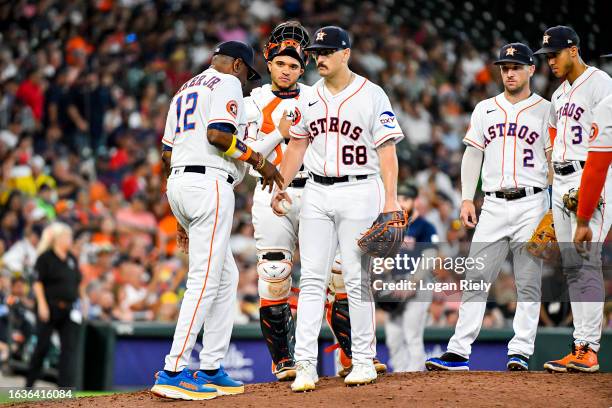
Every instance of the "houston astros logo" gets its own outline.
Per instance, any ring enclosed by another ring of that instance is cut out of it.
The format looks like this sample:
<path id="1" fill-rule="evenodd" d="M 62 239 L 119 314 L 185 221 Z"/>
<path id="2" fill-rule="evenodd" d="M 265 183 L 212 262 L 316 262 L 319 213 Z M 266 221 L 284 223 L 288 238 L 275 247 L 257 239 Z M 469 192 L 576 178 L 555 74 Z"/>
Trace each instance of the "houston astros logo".
<path id="1" fill-rule="evenodd" d="M 598 127 L 597 123 L 592 123 L 591 131 L 590 134 L 589 138 L 589 142 L 591 142 L 596 139 L 596 138 L 598 135 Z"/>
<path id="2" fill-rule="evenodd" d="M 238 109 L 237 102 L 233 100 L 232 100 L 227 103 L 226 108 L 228 112 L 229 113 L 235 118 L 236 118 L 238 113 Z"/>
<path id="3" fill-rule="evenodd" d="M 511 46 L 506 50 L 506 56 L 514 56 L 514 55 L 517 50 Z"/>
<path id="4" fill-rule="evenodd" d="M 547 44 L 549 43 L 550 35 L 546 35 L 546 33 L 543 37 L 543 44 Z"/>
<path id="5" fill-rule="evenodd" d="M 323 41 L 324 38 L 326 34 L 326 33 L 322 31 L 318 33 L 316 37 L 316 41 Z"/>

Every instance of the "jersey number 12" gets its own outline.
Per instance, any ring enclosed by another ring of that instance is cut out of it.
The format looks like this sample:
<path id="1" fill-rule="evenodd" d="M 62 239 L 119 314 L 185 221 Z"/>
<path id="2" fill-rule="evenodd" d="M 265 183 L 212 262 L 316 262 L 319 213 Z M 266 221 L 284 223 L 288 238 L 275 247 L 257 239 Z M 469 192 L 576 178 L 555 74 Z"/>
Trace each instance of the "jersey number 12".
<path id="1" fill-rule="evenodd" d="M 196 108 L 198 97 L 198 92 L 193 92 L 186 95 L 185 100 L 185 104 L 186 108 L 183 117 L 183 127 L 182 131 L 180 126 L 181 122 L 181 111 L 182 109 L 183 95 L 179 96 L 176 103 L 177 125 L 175 131 L 175 135 L 184 131 L 195 129 L 195 122 L 190 121 L 190 117 L 194 112 Z"/>

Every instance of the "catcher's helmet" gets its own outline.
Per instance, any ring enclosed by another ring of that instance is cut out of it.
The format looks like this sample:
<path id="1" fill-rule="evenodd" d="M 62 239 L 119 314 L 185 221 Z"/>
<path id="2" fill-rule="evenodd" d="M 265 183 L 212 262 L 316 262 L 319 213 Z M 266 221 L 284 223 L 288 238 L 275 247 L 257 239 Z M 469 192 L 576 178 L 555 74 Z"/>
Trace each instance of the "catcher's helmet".
<path id="1" fill-rule="evenodd" d="M 264 49 L 264 56 L 268 62 L 278 55 L 288 55 L 299 60 L 303 69 L 308 60 L 304 48 L 308 46 L 310 42 L 310 37 L 308 32 L 298 21 L 290 21 L 281 24 L 274 28 Z"/>

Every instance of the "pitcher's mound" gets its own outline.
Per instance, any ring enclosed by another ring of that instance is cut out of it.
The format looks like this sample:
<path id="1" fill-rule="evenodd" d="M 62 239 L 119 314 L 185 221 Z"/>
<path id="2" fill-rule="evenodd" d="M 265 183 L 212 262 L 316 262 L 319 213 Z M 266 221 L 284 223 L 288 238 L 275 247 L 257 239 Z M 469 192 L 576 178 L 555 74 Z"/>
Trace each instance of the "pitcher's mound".
<path id="1" fill-rule="evenodd" d="M 41 403 L 42 406 L 64 408 L 77 407 L 84 408 L 113 407 L 146 408 L 199 406 L 216 407 L 222 406 L 259 408 L 270 406 L 306 408 L 316 406 L 334 408 L 351 406 L 372 408 L 417 406 L 436 407 L 462 406 L 477 407 L 578 407 L 612 407 L 612 373 L 600 374 L 550 374 L 542 372 L 516 373 L 500 372 L 433 372 L 429 373 L 413 373 L 391 374 L 380 377 L 375 384 L 347 388 L 341 378 L 322 378 L 315 391 L 306 393 L 292 393 L 288 383 L 267 383 L 247 385 L 244 395 L 225 396 L 206 401 L 180 401 L 161 399 L 146 391 Z"/>

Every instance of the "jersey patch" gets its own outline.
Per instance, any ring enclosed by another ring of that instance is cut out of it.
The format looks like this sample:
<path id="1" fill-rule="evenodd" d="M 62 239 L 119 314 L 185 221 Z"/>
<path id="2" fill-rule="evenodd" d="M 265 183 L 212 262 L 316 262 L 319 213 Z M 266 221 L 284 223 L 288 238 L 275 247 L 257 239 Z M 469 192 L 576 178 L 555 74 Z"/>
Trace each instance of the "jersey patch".
<path id="1" fill-rule="evenodd" d="M 302 117 L 302 115 L 300 111 L 296 105 L 295 110 L 295 111 L 292 116 L 293 116 L 292 121 L 292 126 L 294 126 L 300 122 Z M 291 112 L 290 115 L 291 117 Z"/>
<path id="2" fill-rule="evenodd" d="M 599 133 L 599 129 L 597 123 L 593 122 L 592 125 L 590 134 L 589 138 L 589 142 L 593 142 L 595 140 Z"/>
<path id="3" fill-rule="evenodd" d="M 238 110 L 238 106 L 236 101 L 235 100 L 231 100 L 227 103 L 226 107 L 227 111 L 235 118 L 237 118 Z"/>
<path id="4" fill-rule="evenodd" d="M 396 122 L 394 113 L 390 111 L 385 111 L 379 115 L 379 120 L 381 124 L 385 127 L 390 129 L 394 129 L 396 126 Z"/>

